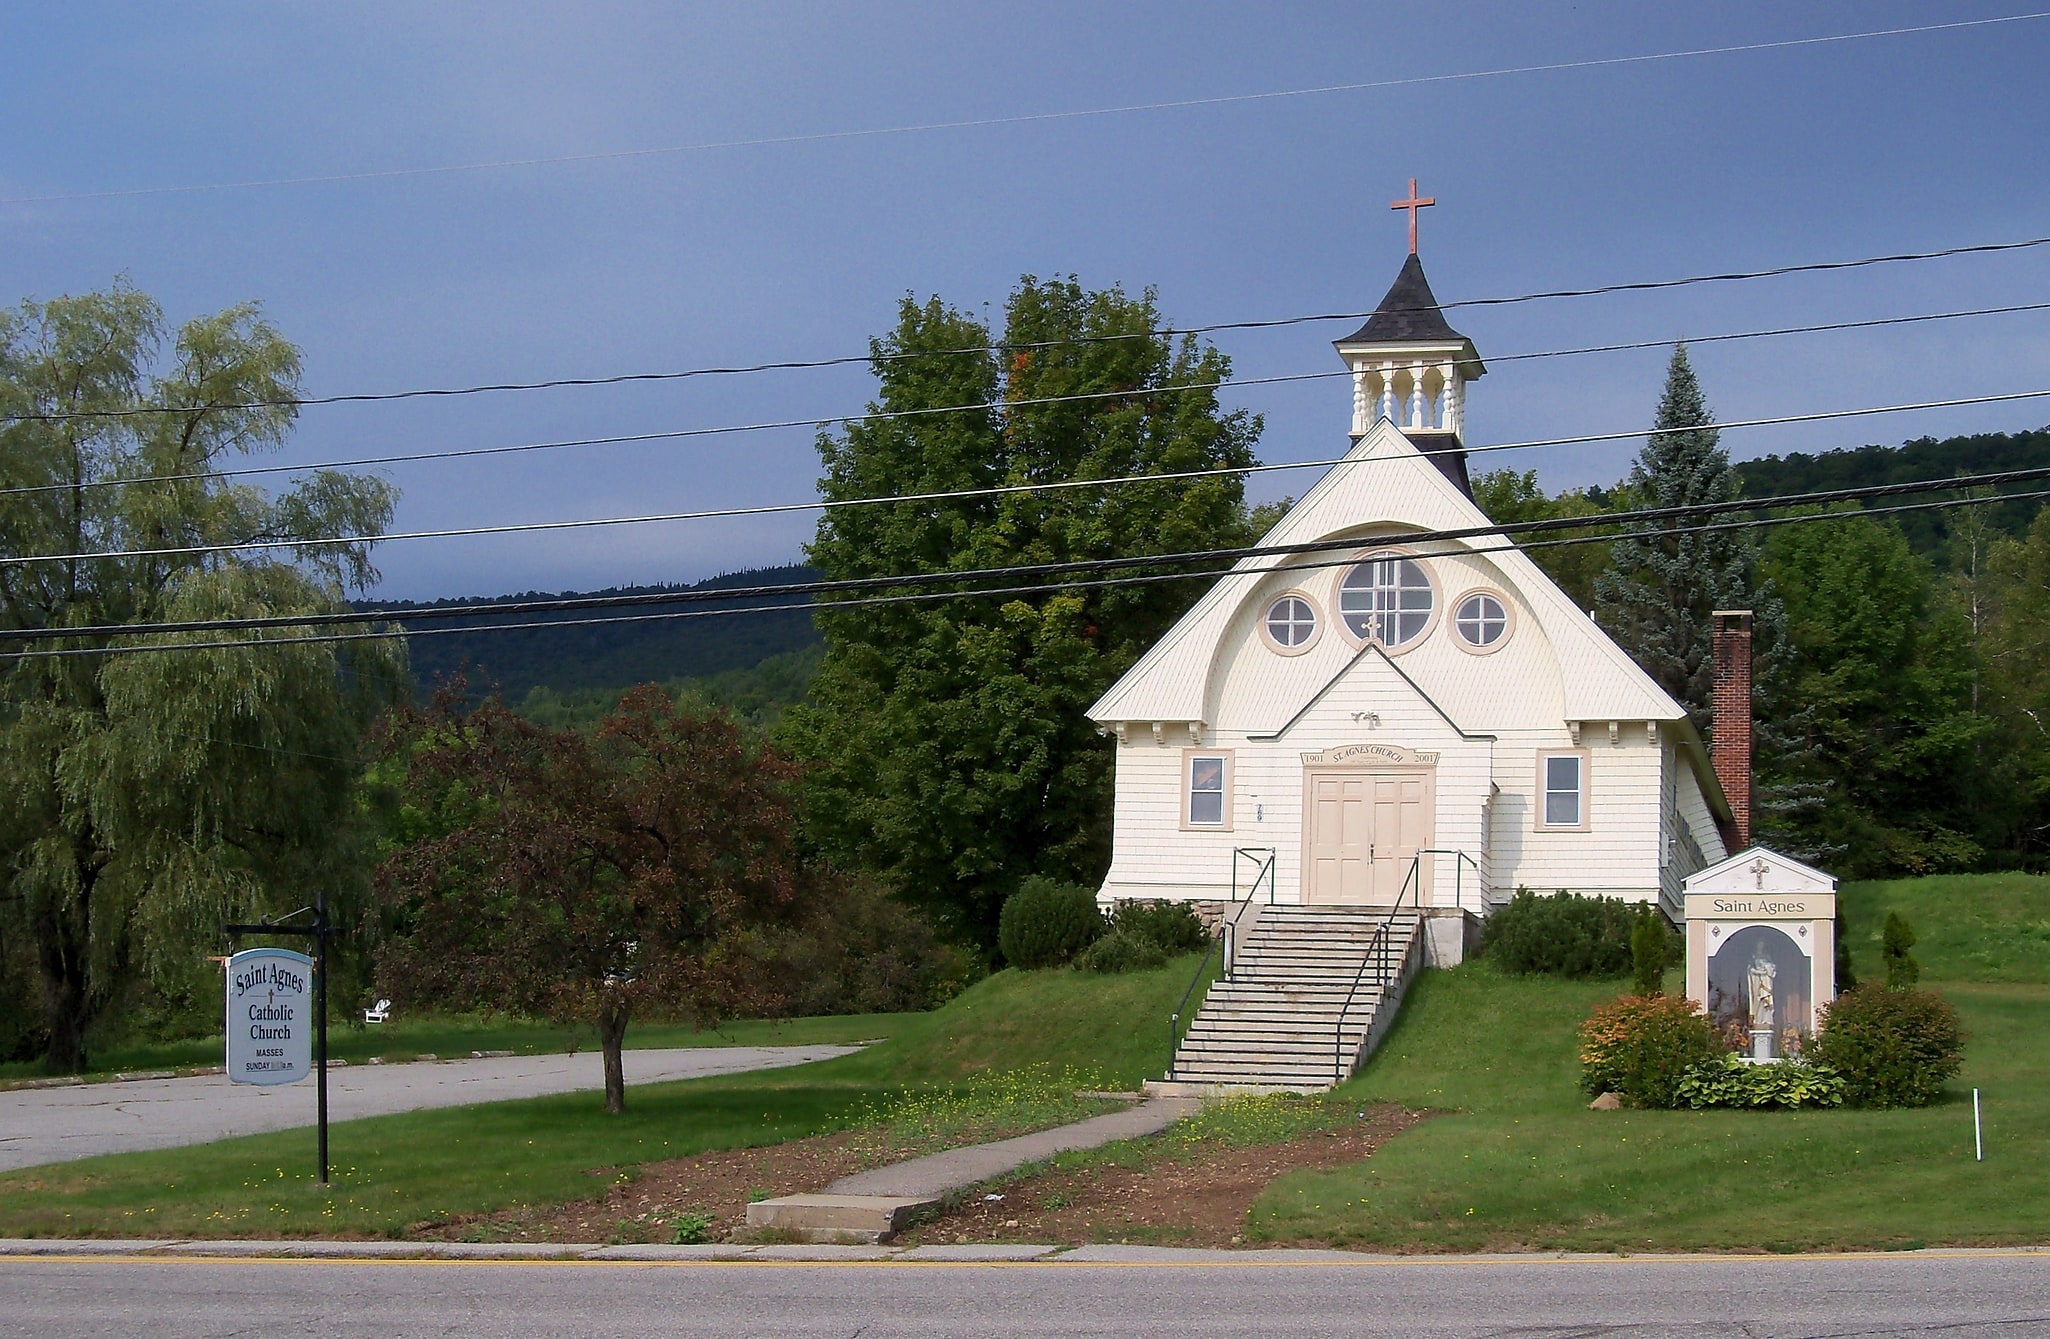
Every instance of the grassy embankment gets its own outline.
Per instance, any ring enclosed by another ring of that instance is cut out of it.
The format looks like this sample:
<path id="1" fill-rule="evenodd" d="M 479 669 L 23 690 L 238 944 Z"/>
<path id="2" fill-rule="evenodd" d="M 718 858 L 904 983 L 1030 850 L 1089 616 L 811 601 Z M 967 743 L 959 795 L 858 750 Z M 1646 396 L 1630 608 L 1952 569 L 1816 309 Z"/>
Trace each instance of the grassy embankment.
<path id="1" fill-rule="evenodd" d="M 1156 971 L 1106 978 L 1065 971 L 996 974 L 934 1014 L 892 1017 L 893 1036 L 852 1056 L 793 1069 L 629 1088 L 627 1114 L 608 1118 L 590 1093 L 363 1119 L 332 1127 L 333 1184 L 324 1191 L 311 1181 L 312 1133 L 302 1129 L 174 1150 L 118 1155 L 36 1167 L 0 1177 L 0 1236 L 145 1236 L 400 1235 L 408 1225 L 452 1215 L 587 1198 L 637 1164 L 716 1149 L 762 1145 L 863 1123 L 909 1088 L 953 1085 L 979 1072 L 1042 1066 L 1071 1071 L 1073 1083 L 1131 1086 L 1162 1071 L 1167 1054 L 1166 1017 L 1186 987 L 1196 962 L 1189 957 Z M 873 1037 L 885 1029 L 871 1025 L 843 1035 Z"/>
<path id="2" fill-rule="evenodd" d="M 1576 1085 L 1575 1029 L 1594 1003 L 1617 992 L 1617 984 L 1507 978 L 1481 963 L 1422 977 L 1383 1048 L 1343 1095 L 1448 1112 L 1392 1141 L 1369 1162 L 1333 1172 L 1296 1173 L 1275 1181 L 1250 1214 L 1249 1237 L 1407 1249 L 1473 1249 L 1508 1246 L 1614 1250 L 1899 1248 L 1928 1244 L 2009 1244 L 2050 1242 L 2050 1238 L 2050 879 L 1984 875 L 1848 885 L 1843 898 L 1857 967 L 1877 974 L 1879 925 L 1897 908 L 1917 927 L 1924 983 L 1952 1000 L 1968 1029 L 1965 1067 L 1938 1106 L 1913 1111 L 1741 1112 L 1591 1112 Z M 1969 1091 L 1977 1086 L 1985 1103 L 1986 1161 L 1975 1163 Z"/>

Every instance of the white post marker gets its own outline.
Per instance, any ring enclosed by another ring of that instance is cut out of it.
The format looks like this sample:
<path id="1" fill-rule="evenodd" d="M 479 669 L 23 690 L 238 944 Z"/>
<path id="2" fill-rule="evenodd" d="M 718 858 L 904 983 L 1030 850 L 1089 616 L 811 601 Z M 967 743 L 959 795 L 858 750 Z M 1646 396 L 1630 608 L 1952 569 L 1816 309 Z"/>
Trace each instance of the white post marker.
<path id="1" fill-rule="evenodd" d="M 1975 1134 L 1975 1160 L 1983 1162 L 1983 1144 L 1979 1090 L 1975 1087 L 1973 1091 L 1974 1120 Z"/>
<path id="2" fill-rule="evenodd" d="M 226 1073 L 232 1082 L 264 1085 L 291 1083 L 307 1077 L 312 1065 L 314 960 L 306 955 L 280 948 L 257 948 L 236 953 L 228 959 L 226 993 Z"/>

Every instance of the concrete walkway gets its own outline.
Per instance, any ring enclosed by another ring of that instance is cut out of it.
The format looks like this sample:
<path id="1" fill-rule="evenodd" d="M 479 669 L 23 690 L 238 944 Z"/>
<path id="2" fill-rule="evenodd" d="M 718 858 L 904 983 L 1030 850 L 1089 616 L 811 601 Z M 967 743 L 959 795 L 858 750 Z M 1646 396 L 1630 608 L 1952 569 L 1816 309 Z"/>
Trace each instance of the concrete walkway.
<path id="1" fill-rule="evenodd" d="M 312 1125 L 316 1118 L 315 1081 L 268 1087 L 231 1084 L 222 1074 L 196 1077 L 123 1081 L 0 1092 L 0 1171 L 111 1153 L 193 1145 L 241 1135 Z M 602 1054 L 591 1052 L 341 1067 L 329 1070 L 330 1121 L 603 1088 Z M 849 1053 L 853 1047 L 818 1045 L 783 1047 L 716 1047 L 625 1050 L 623 1064 L 628 1086 L 804 1064 Z"/>
<path id="2" fill-rule="evenodd" d="M 1155 1134 L 1201 1109 L 1201 1101 L 1184 1098 L 1158 1098 L 1075 1123 L 996 1142 L 954 1149 L 842 1178 L 825 1189 L 831 1194 L 938 1198 L 1066 1151 L 1099 1147 L 1112 1142 Z"/>
<path id="3" fill-rule="evenodd" d="M 1157 1097 L 1120 1111 L 1010 1139 L 952 1150 L 845 1177 L 814 1194 L 795 1195 L 749 1204 L 746 1217 L 750 1226 L 783 1229 L 817 1241 L 885 1242 L 918 1214 L 939 1205 L 951 1194 L 1060 1153 L 1155 1134 L 1202 1108 L 1199 1098 Z"/>

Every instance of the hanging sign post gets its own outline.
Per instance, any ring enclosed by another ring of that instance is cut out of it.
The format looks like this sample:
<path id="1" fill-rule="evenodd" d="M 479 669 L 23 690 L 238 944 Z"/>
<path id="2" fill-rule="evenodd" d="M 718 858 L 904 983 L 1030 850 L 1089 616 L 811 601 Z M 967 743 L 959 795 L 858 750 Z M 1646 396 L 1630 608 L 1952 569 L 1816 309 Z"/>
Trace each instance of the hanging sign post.
<path id="1" fill-rule="evenodd" d="M 315 957 L 277 947 L 241 950 L 227 959 L 226 1004 L 226 1073 L 232 1082 L 271 1085 L 301 1081 L 312 1071 L 316 1079 L 318 1182 L 324 1186 L 329 1180 L 326 995 L 328 923 L 324 896 L 317 896 L 311 925 L 289 925 L 267 922 L 225 925 L 221 929 L 229 935 L 303 936 L 313 939 Z"/>

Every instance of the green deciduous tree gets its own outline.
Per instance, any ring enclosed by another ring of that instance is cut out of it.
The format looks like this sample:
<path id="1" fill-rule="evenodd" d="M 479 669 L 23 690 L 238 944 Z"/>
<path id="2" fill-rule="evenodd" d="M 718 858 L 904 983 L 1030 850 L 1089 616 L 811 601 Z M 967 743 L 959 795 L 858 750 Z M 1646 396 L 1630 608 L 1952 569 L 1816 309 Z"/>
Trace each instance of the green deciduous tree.
<path id="1" fill-rule="evenodd" d="M 1094 882 L 1108 864 L 1112 753 L 1083 713 L 1173 622 L 1202 589 L 1198 582 L 1103 589 L 1073 586 L 1035 595 L 821 612 L 828 649 L 807 705 L 786 718 L 784 738 L 813 765 L 806 795 L 808 831 L 840 861 L 880 872 L 900 894 L 949 919 L 957 930 L 992 945 L 1002 898 L 1027 873 Z M 872 345 L 878 411 L 912 416 L 867 420 L 820 439 L 828 500 L 1251 465 L 1260 422 L 1242 411 L 1223 412 L 1212 387 L 1229 375 L 1229 362 L 1216 350 L 1159 336 L 1154 298 L 1026 277 L 1009 299 L 1000 352 L 983 323 L 938 301 L 904 301 L 895 330 Z M 823 517 L 809 556 L 830 578 L 856 578 L 1208 548 L 1251 539 L 1239 475 L 833 510 Z"/>
<path id="2" fill-rule="evenodd" d="M 1801 824 L 1806 833 L 1839 853 L 1843 874 L 1922 873 L 1969 867 L 1980 855 L 1978 808 L 1981 788 L 1972 762 L 1985 725 L 1971 710 L 1973 674 L 1968 626 L 1955 606 L 1941 598 L 1928 562 L 1914 555 L 1897 525 L 1851 513 L 1836 520 L 1813 520 L 1774 531 L 1764 566 L 1784 599 L 1790 645 L 1785 695 L 1802 708 L 1786 727 L 1804 749 L 1800 771 L 1829 783 L 1824 800 Z"/>
<path id="3" fill-rule="evenodd" d="M 2050 510 L 2043 510 L 2022 539 L 1994 541 L 1988 555 L 1988 607 L 1982 638 L 1990 710 L 1998 730 L 1992 750 L 1999 792 L 2013 804 L 2009 835 L 2004 845 L 2017 859 L 2039 868 L 2050 852 Z"/>
<path id="4" fill-rule="evenodd" d="M 1538 485 L 1536 470 L 1518 471 L 1504 469 L 1480 473 L 1472 477 L 1473 496 L 1483 513 L 1498 524 L 1595 516 L 1613 508 L 1596 500 L 1586 489 L 1574 489 L 1547 496 Z M 1522 544 L 1531 546 L 1528 554 L 1583 611 L 1594 606 L 1596 580 L 1608 562 L 1608 545 L 1596 543 L 1542 545 L 1542 541 L 1585 537 L 1597 532 L 1574 527 L 1517 537 Z"/>
<path id="5" fill-rule="evenodd" d="M 629 1021 L 652 1011 L 705 1019 L 775 1003 L 751 955 L 755 933 L 799 920 L 816 902 L 816 882 L 796 860 L 789 788 L 795 770 L 771 751 L 749 751 L 736 725 L 721 715 L 677 707 L 661 688 L 648 684 L 629 693 L 593 735 L 535 726 L 492 699 L 466 715 L 456 712 L 459 691 L 444 691 L 433 713 L 409 718 L 392 739 L 404 762 L 400 823 L 408 837 L 390 853 L 377 876 L 390 927 L 379 954 L 379 983 L 397 1002 L 491 1008 L 595 1027 L 604 1055 L 606 1110 L 624 1111 L 621 1046 Z"/>
<path id="6" fill-rule="evenodd" d="M 384 645 L 306 643 L 6 660 L 0 667 L 0 923 L 34 958 L 53 1069 L 80 1070 L 92 1030 L 140 972 L 189 970 L 222 918 L 301 907 L 318 886 L 340 901 L 356 886 L 354 802 L 358 741 L 372 713 L 392 696 L 404 668 L 399 651 Z M 396 495 L 383 481 L 320 471 L 275 497 L 220 476 L 225 464 L 283 442 L 293 421 L 300 355 L 251 305 L 196 319 L 169 336 L 157 305 L 124 284 L 103 293 L 23 305 L 0 319 L 0 625 L 10 629 L 74 628 L 253 615 L 299 616 L 343 609 L 345 589 L 371 580 L 367 543 L 339 539 L 380 532 Z M 220 633 L 158 638 L 87 633 L 41 646 L 89 653 L 155 639 L 218 644 Z M 286 550 L 138 555 L 135 551 L 206 547 L 259 539 L 300 541 Z"/>

